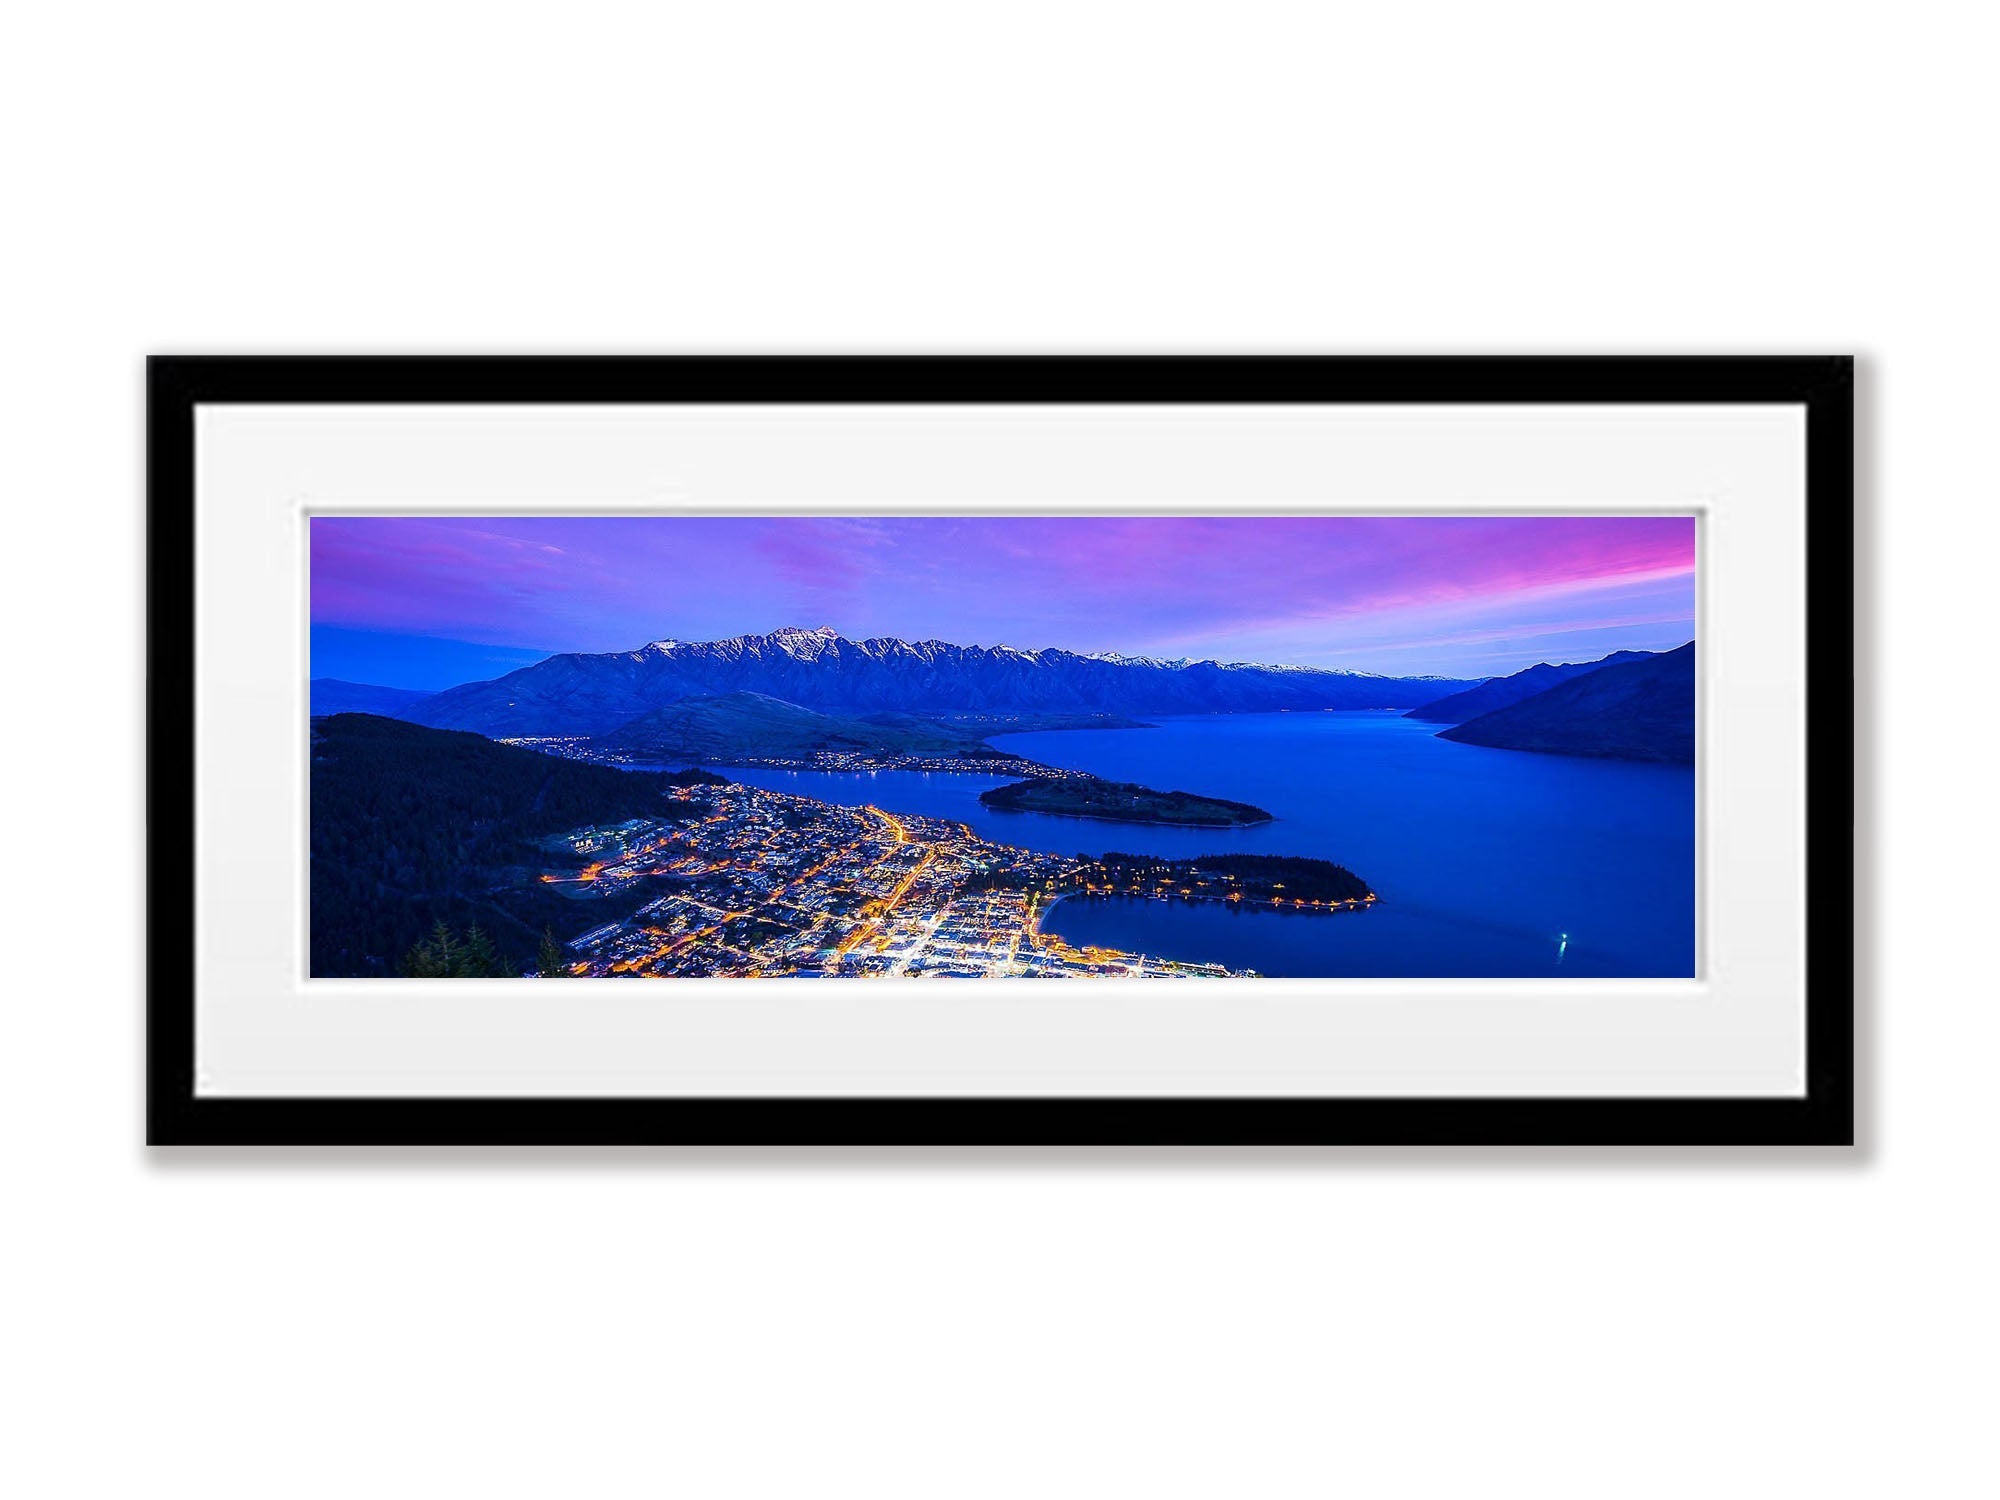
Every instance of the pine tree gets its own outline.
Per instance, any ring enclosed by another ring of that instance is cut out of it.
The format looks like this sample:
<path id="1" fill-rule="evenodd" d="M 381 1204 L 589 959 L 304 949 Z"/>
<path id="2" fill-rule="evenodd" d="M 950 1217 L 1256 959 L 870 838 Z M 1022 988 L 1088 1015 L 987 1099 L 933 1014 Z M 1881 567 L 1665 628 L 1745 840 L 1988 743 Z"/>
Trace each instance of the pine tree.
<path id="1" fill-rule="evenodd" d="M 568 975 L 571 967 L 562 947 L 555 939 L 551 928 L 545 927 L 538 950 L 538 973 L 544 977 L 562 977 Z"/>
<path id="2" fill-rule="evenodd" d="M 468 928 L 453 971 L 455 977 L 497 977 L 503 974 L 500 957 L 490 938 L 476 923 Z"/>
<path id="3" fill-rule="evenodd" d="M 399 967 L 404 976 L 422 978 L 452 977 L 460 955 L 460 949 L 449 927 L 439 918 L 428 940 L 421 940 L 406 953 Z"/>
<path id="4" fill-rule="evenodd" d="M 441 917 L 436 920 L 430 942 L 434 960 L 439 977 L 448 977 L 454 972 L 459 958 L 459 946 L 451 929 Z"/>

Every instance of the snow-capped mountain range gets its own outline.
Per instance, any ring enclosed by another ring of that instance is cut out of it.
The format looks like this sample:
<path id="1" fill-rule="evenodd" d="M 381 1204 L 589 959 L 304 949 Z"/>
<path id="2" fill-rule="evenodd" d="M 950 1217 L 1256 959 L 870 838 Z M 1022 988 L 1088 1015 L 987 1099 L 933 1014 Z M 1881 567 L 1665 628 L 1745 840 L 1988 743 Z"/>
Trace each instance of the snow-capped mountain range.
<path id="1" fill-rule="evenodd" d="M 1400 678 L 1337 669 L 1143 657 L 879 638 L 854 642 L 825 627 L 814 630 L 789 629 L 710 642 L 660 640 L 630 652 L 557 655 L 489 682 L 457 686 L 406 708 L 400 716 L 433 727 L 465 729 L 492 736 L 605 734 L 650 711 L 687 698 L 751 691 L 824 712 L 1081 712 L 1139 715 L 1293 710 L 1411 708 L 1474 685 L 1474 681 L 1431 676 Z"/>

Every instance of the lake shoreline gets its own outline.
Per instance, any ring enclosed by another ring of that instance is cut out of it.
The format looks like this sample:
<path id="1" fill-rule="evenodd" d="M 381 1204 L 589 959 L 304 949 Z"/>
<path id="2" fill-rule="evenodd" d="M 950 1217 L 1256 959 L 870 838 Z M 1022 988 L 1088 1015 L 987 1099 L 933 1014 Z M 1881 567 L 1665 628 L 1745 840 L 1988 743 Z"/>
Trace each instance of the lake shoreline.
<path id="1" fill-rule="evenodd" d="M 1250 913 L 1275 913 L 1285 915 L 1330 915 L 1369 910 L 1384 903 L 1379 896 L 1334 902 L 1285 901 L 1281 898 L 1247 900 L 1216 896 L 1174 893 L 1162 894 L 1116 891 L 1086 891 L 1065 891 L 1048 904 L 1047 910 L 1050 914 L 1066 902 L 1176 903 L 1220 906 Z"/>
<path id="2" fill-rule="evenodd" d="M 1433 725 L 1381 711 L 1319 714 L 1187 716 L 1167 719 L 1145 735 L 1116 730 L 1031 733 L 1000 738 L 995 746 L 1026 759 L 1146 787 L 1191 787 L 1270 812 L 1272 822 L 1219 827 L 1068 816 L 1016 817 L 980 803 L 978 792 L 1007 778 L 907 773 L 842 774 L 750 769 L 721 774 L 820 800 L 961 822 L 996 843 L 1094 859 L 1113 851 L 1177 861 L 1215 853 L 1317 857 L 1363 873 L 1373 890 L 1390 893 L 1367 923 L 1238 920 L 1246 914 L 1313 916 L 1327 912 L 1251 901 L 1080 903 L 1049 919 L 1050 928 L 1097 945 L 1213 962 L 1274 977 L 1431 978 L 1686 978 L 1695 971 L 1694 779 L 1686 767 L 1492 751 L 1436 738 Z M 1572 939 L 1559 963 L 1560 933 Z"/>

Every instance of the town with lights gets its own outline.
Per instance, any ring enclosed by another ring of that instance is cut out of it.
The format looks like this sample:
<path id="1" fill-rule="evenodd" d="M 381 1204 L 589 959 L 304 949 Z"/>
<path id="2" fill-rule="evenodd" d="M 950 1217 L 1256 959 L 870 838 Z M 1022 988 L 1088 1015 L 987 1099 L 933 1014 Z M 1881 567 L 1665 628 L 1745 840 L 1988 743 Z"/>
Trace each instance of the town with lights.
<path id="1" fill-rule="evenodd" d="M 1247 977 L 1253 972 L 1092 947 L 1075 948 L 1039 927 L 1048 904 L 1066 895 L 1141 896 L 1166 901 L 1216 901 L 1324 911 L 1366 909 L 1377 897 L 1345 872 L 1311 861 L 1260 861 L 1243 857 L 1183 860 L 1133 856 L 1071 857 L 1011 847 L 981 839 L 964 824 L 854 807 L 729 783 L 675 787 L 667 797 L 671 815 L 582 828 L 541 841 L 543 886 L 584 906 L 600 901 L 631 913 L 587 929 L 568 943 L 569 973 L 578 976 L 793 977 Z"/>

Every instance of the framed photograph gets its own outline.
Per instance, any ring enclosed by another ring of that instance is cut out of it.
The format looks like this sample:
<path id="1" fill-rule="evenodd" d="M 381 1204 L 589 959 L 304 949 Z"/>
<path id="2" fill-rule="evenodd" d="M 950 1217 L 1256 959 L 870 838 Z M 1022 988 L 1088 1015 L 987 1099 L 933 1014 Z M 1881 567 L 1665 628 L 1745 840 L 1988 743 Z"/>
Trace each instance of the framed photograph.
<path id="1" fill-rule="evenodd" d="M 157 358 L 150 363 L 150 1140 L 155 1143 L 997 1144 L 1846 1144 L 1852 1142 L 1852 368 L 1845 358 Z"/>

